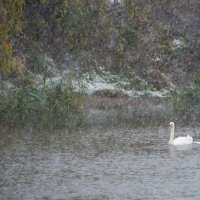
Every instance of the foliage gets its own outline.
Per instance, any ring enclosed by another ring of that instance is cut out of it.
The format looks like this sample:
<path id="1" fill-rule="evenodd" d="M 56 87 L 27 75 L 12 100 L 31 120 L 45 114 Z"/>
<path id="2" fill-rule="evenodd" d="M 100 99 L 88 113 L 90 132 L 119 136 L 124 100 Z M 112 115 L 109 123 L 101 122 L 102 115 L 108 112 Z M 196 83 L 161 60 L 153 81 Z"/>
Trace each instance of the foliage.
<path id="1" fill-rule="evenodd" d="M 97 96 L 112 97 L 118 97 L 125 96 L 125 94 L 119 89 L 114 90 L 108 89 L 104 89 L 102 90 L 98 90 L 93 93 L 93 94 Z"/>
<path id="2" fill-rule="evenodd" d="M 0 66 L 4 72 L 9 73 L 14 70 L 17 70 L 21 75 L 22 73 L 22 68 L 23 70 L 22 64 L 22 60 L 14 55 L 13 56 L 13 51 L 12 36 L 16 36 L 22 32 L 23 22 L 24 4 L 24 0 L 11 1 L 7 1 L 1 0 L 0 3 Z"/>
<path id="3" fill-rule="evenodd" d="M 48 88 L 44 86 L 42 88 L 38 88 L 31 85 L 26 82 L 25 85 L 17 89 L 12 89 L 9 93 L 5 95 L 1 94 L 0 103 L 0 119 L 1 123 L 9 123 L 9 126 L 24 126 L 29 124 L 35 127 L 63 127 L 78 123 L 77 120 L 81 113 L 82 98 L 80 94 L 73 92 L 71 87 L 64 86 L 60 84 L 51 88 Z"/>
<path id="4" fill-rule="evenodd" d="M 127 0 L 119 1 L 97 0 L 92 1 L 86 0 L 43 0 L 33 1 L 29 0 L 9 1 L 0 1 L 0 55 L 0 61 L 2 69 L 7 73 L 17 68 L 20 73 L 22 73 L 22 66 L 26 63 L 26 69 L 41 72 L 42 65 L 40 61 L 40 55 L 47 55 L 53 59 L 57 67 L 69 65 L 66 60 L 67 55 L 73 55 L 75 60 L 83 59 L 83 55 L 85 55 L 84 62 L 77 64 L 79 68 L 87 68 L 92 65 L 96 68 L 100 66 L 113 69 L 117 72 L 128 70 L 128 73 L 137 75 L 146 80 L 148 79 L 148 71 L 152 69 L 165 73 L 169 73 L 172 67 L 174 71 L 179 70 L 186 71 L 191 69 L 191 63 L 195 63 L 194 69 L 198 68 L 198 42 L 195 43 L 198 34 L 193 34 L 194 40 L 186 32 L 190 33 L 190 26 L 185 23 L 190 20 L 185 20 L 178 16 L 186 3 L 177 3 L 178 1 L 167 0 L 161 1 L 147 1 Z M 178 41 L 181 39 L 185 44 L 184 48 L 172 48 L 173 41 Z M 195 6 L 194 2 L 187 6 Z M 20 54 L 24 56 L 24 59 L 20 58 Z M 197 49 L 193 51 L 193 46 Z M 176 12 L 177 8 L 181 10 Z"/>
<path id="5" fill-rule="evenodd" d="M 196 116 L 200 117 L 200 86 L 194 86 L 196 87 L 184 88 L 174 92 L 173 97 L 173 103 L 175 112 L 180 116 L 184 116 L 188 117 L 194 115 L 192 116 Z"/>
<path id="6" fill-rule="evenodd" d="M 124 0 L 122 4 L 115 4 L 109 5 L 108 0 L 96 0 L 92 1 L 86 0 L 78 0 L 74 1 L 70 0 L 64 0 L 60 1 L 56 0 L 51 1 L 47 0 L 38 2 L 32 1 L 27 1 L 26 18 L 26 33 L 32 45 L 39 47 L 39 51 L 44 51 L 50 53 L 55 60 L 60 63 L 65 53 L 68 52 L 82 56 L 82 52 L 91 52 L 92 55 L 98 55 L 100 60 L 104 60 L 110 57 L 112 61 L 111 67 L 118 68 L 122 67 L 124 65 L 132 65 L 134 59 L 139 58 L 135 53 L 135 48 L 143 41 L 143 36 L 141 30 L 147 21 L 148 13 L 148 6 L 142 4 L 138 4 L 134 1 Z M 86 63 L 84 67 L 88 67 Z"/>
<path id="7" fill-rule="evenodd" d="M 22 67 L 24 63 L 25 68 L 34 72 L 45 73 L 45 66 L 40 55 L 46 55 L 54 61 L 56 67 L 71 66 L 71 62 L 67 62 L 68 55 L 73 56 L 73 67 L 79 68 L 80 71 L 92 67 L 100 71 L 100 67 L 108 68 L 113 70 L 117 73 L 121 73 L 127 71 L 132 77 L 137 76 L 149 82 L 149 73 L 152 69 L 158 71 L 158 73 L 170 74 L 173 69 L 175 75 L 181 75 L 198 68 L 199 53 L 198 34 L 195 34 L 195 23 L 199 18 L 197 14 L 193 17 L 194 21 L 188 20 L 192 9 L 184 9 L 186 5 L 194 7 L 194 12 L 196 3 L 188 3 L 169 0 L 157 1 L 149 1 L 127 0 L 120 1 L 96 0 L 42 0 L 34 1 L 30 0 L 8 1 L 4 0 L 0 2 L 0 41 L 0 63 L 3 70 L 9 72 L 17 68 L 22 74 Z M 172 43 L 175 41 L 182 41 L 185 45 L 177 46 Z M 182 84 L 174 75 L 173 81 Z M 160 75 L 160 78 L 162 83 L 167 81 Z M 180 16 L 183 11 L 189 12 L 184 16 Z M 195 80 L 199 82 L 198 76 L 192 76 Z M 20 58 L 20 54 L 24 56 L 24 59 Z M 159 88 L 159 84 L 155 83 L 156 87 Z M 193 24 L 190 26 L 189 22 Z"/>

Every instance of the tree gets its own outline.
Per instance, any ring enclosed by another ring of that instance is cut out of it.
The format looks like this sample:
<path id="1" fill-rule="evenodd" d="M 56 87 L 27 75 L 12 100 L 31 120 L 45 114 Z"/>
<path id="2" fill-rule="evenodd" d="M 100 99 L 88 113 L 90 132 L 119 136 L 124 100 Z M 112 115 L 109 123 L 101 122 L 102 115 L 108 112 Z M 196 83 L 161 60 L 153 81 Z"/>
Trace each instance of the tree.
<path id="1" fill-rule="evenodd" d="M 20 73 L 22 73 L 22 62 L 20 58 L 13 54 L 13 43 L 12 39 L 16 36 L 21 33 L 23 25 L 24 2 L 24 1 L 25 0 L 0 0 L 0 66 L 3 72 L 8 73 L 9 73 L 14 70 L 16 70 Z"/>

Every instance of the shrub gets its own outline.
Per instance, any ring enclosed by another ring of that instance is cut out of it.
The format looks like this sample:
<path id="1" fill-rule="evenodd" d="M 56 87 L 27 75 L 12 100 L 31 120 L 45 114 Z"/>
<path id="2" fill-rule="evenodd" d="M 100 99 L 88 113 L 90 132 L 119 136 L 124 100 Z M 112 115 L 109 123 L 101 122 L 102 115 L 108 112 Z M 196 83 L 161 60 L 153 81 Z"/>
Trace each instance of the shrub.
<path id="1" fill-rule="evenodd" d="M 173 97 L 173 104 L 175 112 L 179 115 L 177 116 L 184 116 L 187 118 L 193 116 L 197 117 L 200 116 L 200 86 L 196 86 L 192 88 L 184 88 L 174 92 Z"/>
<path id="2" fill-rule="evenodd" d="M 101 89 L 103 90 L 98 90 L 93 93 L 94 95 L 106 97 L 116 97 L 127 96 L 123 93 L 124 92 L 119 89 L 114 90 L 108 89 Z"/>
<path id="3" fill-rule="evenodd" d="M 7 124 L 11 126 L 21 126 L 30 125 L 36 127 L 63 127 L 70 126 L 78 121 L 76 121 L 81 115 L 82 96 L 79 94 L 74 92 L 71 87 L 64 86 L 60 84 L 56 86 L 49 88 L 44 86 L 40 88 L 35 87 L 30 85 L 11 90 L 7 94 L 1 95 L 0 102 L 0 119 L 1 123 Z"/>

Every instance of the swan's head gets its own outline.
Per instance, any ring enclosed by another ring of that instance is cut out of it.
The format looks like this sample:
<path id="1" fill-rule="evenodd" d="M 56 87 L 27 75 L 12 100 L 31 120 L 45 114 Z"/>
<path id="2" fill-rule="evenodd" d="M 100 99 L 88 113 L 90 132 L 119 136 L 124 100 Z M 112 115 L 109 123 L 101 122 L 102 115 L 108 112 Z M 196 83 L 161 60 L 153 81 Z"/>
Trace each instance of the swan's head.
<path id="1" fill-rule="evenodd" d="M 175 123 L 174 122 L 170 122 L 170 125 L 169 123 L 170 128 L 174 128 L 175 127 Z"/>

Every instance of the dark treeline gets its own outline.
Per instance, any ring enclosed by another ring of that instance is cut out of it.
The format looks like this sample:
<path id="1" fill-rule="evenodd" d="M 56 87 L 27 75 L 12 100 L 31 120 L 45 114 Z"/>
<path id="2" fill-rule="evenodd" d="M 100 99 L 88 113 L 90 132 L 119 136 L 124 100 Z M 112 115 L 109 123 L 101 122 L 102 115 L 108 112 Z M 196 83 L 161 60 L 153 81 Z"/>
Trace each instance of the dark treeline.
<path id="1" fill-rule="evenodd" d="M 73 67 L 72 57 L 77 64 L 80 71 L 92 68 L 98 71 L 100 66 L 133 77 L 141 77 L 158 89 L 161 87 L 169 85 L 189 85 L 194 83 L 199 84 L 199 41 L 200 5 L 199 1 L 193 0 L 189 1 L 185 0 L 164 0 L 160 1 L 156 0 L 123 0 L 119 1 L 97 0 L 35 0 L 5 1 L 1 0 L 1 17 L 0 22 L 1 36 L 0 53 L 5 56 L 1 58 L 1 68 L 5 71 L 9 72 L 13 69 L 20 71 L 21 66 L 26 66 L 26 70 L 30 70 L 34 72 L 43 72 L 42 66 L 38 59 L 43 55 L 46 55 L 55 61 L 57 68 L 64 67 Z"/>

